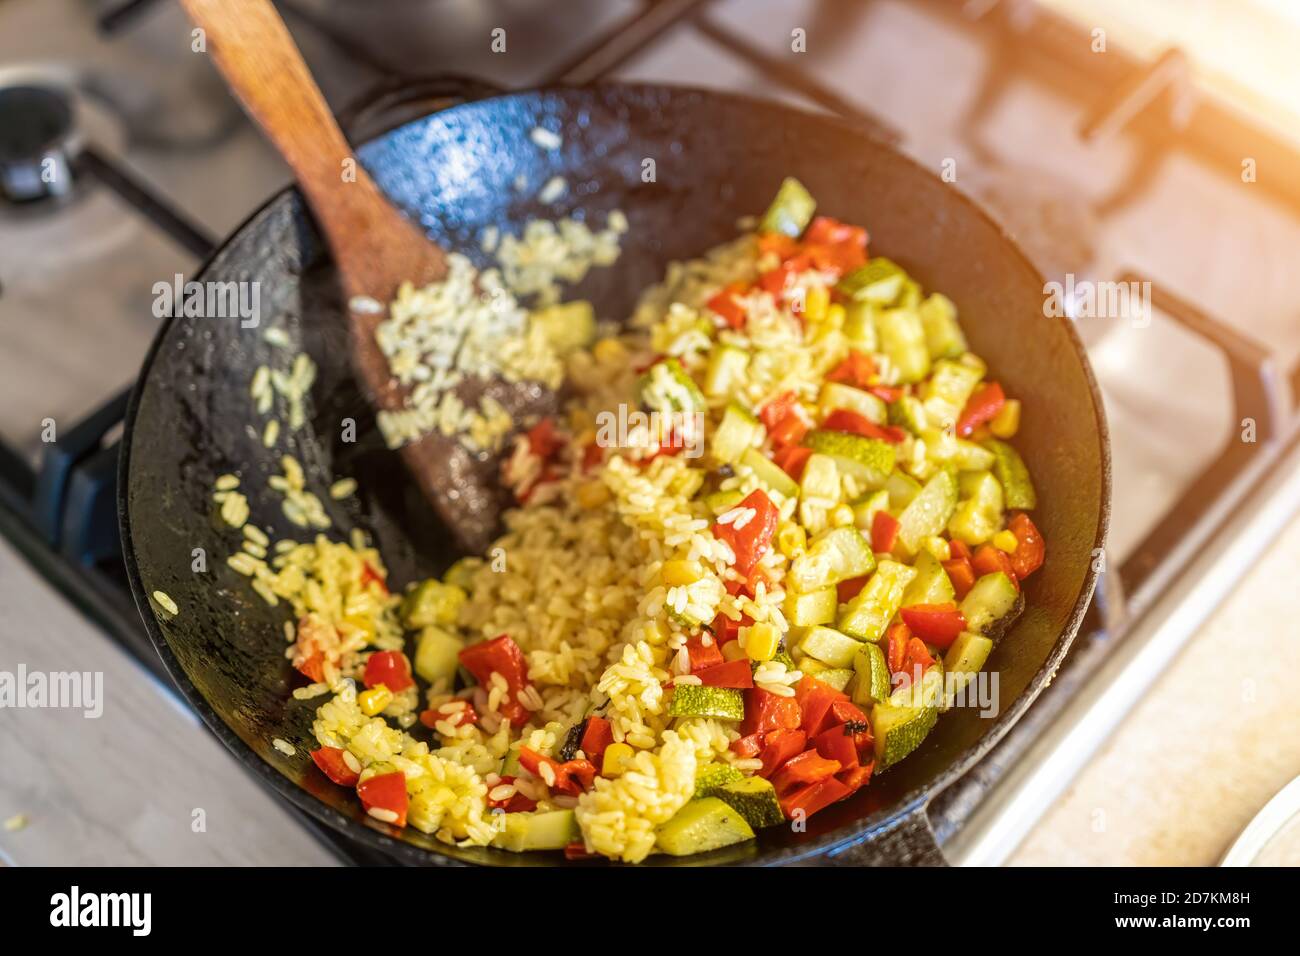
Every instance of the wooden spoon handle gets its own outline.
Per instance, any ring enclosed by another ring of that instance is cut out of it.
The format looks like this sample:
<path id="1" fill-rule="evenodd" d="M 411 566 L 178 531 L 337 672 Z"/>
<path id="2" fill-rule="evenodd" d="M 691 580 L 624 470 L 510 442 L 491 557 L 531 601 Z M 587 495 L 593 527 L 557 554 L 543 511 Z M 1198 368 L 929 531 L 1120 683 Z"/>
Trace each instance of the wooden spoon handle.
<path id="1" fill-rule="evenodd" d="M 419 247 L 428 247 L 428 240 L 390 205 L 357 161 L 285 25 L 269 0 L 180 0 L 194 23 L 204 31 L 207 47 L 226 81 L 293 171 L 331 245 L 338 265 L 345 276 L 363 277 L 374 272 L 374 258 L 393 246 L 395 235 L 410 235 Z M 352 289 L 382 296 L 392 290 Z"/>

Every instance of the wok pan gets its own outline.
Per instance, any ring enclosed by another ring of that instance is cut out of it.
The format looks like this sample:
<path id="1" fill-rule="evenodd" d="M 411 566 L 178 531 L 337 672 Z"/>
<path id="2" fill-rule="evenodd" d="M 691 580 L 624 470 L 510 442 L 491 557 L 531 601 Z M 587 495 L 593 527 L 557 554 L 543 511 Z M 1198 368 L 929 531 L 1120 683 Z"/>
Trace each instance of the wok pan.
<path id="1" fill-rule="evenodd" d="M 592 300 L 602 318 L 626 317 L 639 290 L 659 278 L 669 260 L 689 258 L 734 235 L 738 216 L 761 212 L 786 174 L 802 179 L 819 201 L 819 212 L 868 226 L 873 250 L 892 257 L 924 285 L 954 299 L 971 343 L 1025 408 L 1017 443 L 1034 474 L 1041 504 L 1034 517 L 1048 544 L 1048 562 L 1026 585 L 1026 611 L 988 661 L 1000 673 L 1000 714 L 984 720 L 968 707 L 945 715 L 920 749 L 851 799 L 813 817 L 802 834 L 783 827 L 761 831 L 757 840 L 698 857 L 652 863 L 784 863 L 822 856 L 840 862 L 943 862 L 925 813 L 929 803 L 994 745 L 1051 679 L 1076 632 L 1095 585 L 1094 551 L 1103 546 L 1109 510 L 1109 451 L 1101 403 L 1080 342 L 1068 321 L 1043 315 L 1043 281 L 1007 235 L 969 200 L 897 152 L 836 120 L 738 96 L 661 86 L 610 85 L 552 89 L 480 99 L 419 119 L 364 144 L 358 154 L 385 192 L 446 248 L 461 250 L 485 265 L 476 239 L 487 226 L 516 231 L 526 219 L 584 211 L 598 226 L 612 209 L 623 209 L 632 224 L 615 267 L 594 270 L 571 294 Z M 351 792 L 328 783 L 308 757 L 314 703 L 290 696 L 302 680 L 283 657 L 285 608 L 268 608 L 223 561 L 239 542 L 209 519 L 214 478 L 238 470 L 258 524 L 269 523 L 279 537 L 296 536 L 265 483 L 285 451 L 301 460 L 315 488 L 348 474 L 360 482 L 355 498 L 327 504 L 336 530 L 358 525 L 372 533 L 397 587 L 443 569 L 458 555 L 396 456 L 386 451 L 349 368 L 343 308 L 323 246 L 299 194 L 287 189 L 254 214 L 201 269 L 198 280 L 260 282 L 261 327 L 243 328 L 238 318 L 173 318 L 163 326 L 148 355 L 128 413 L 119 484 L 121 529 L 131 584 L 147 628 L 171 676 L 209 726 L 249 768 L 300 809 L 361 843 L 406 863 L 538 864 L 559 862 L 559 856 L 447 846 L 413 829 L 397 830 L 364 815 Z M 320 366 L 306 428 L 284 435 L 275 454 L 264 449 L 247 390 L 254 369 L 281 356 L 261 334 L 268 325 L 280 328 Z M 553 174 L 567 177 L 570 193 L 555 206 L 542 208 L 530 197 Z M 564 133 L 562 150 L 542 152 L 527 137 L 538 124 Z M 181 612 L 167 620 L 150 601 L 155 589 L 172 595 Z M 344 419 L 355 420 L 358 440 L 342 441 Z M 642 182 L 643 159 L 655 159 L 655 181 Z M 293 757 L 272 748 L 277 736 L 296 745 Z M 512 187 L 521 174 L 530 185 L 523 193 Z"/>

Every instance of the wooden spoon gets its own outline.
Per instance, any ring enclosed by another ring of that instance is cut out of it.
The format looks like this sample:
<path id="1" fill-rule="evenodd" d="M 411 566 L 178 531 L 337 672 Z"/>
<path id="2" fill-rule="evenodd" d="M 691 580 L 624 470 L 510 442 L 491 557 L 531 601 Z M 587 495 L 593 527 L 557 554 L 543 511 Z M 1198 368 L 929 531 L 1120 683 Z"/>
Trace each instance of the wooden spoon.
<path id="1" fill-rule="evenodd" d="M 205 33 L 206 47 L 232 90 L 292 170 L 329 244 L 347 300 L 363 295 L 386 305 L 404 280 L 420 285 L 441 279 L 447 272 L 446 253 L 389 203 L 357 159 L 333 117 L 287 29 L 269 0 L 180 0 L 191 18 Z M 402 446 L 401 453 L 422 491 L 466 550 L 482 552 L 495 533 L 505 494 L 498 481 L 499 456 L 471 455 L 457 440 L 434 434 Z M 403 407 L 404 391 L 393 377 L 373 334 L 384 315 L 349 309 L 353 367 L 374 406 L 394 411 Z M 554 395 L 536 383 L 492 381 L 466 382 L 457 393 L 472 408 L 484 393 L 494 396 L 517 421 L 525 414 L 546 414 L 554 410 Z"/>

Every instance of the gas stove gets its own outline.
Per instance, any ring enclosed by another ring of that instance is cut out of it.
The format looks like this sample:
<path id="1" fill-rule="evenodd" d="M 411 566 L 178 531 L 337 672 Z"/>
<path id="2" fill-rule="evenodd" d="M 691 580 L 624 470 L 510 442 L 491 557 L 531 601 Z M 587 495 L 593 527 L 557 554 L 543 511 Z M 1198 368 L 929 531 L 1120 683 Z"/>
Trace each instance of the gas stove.
<path id="1" fill-rule="evenodd" d="M 835 114 L 896 145 L 985 204 L 1021 242 L 1049 281 L 1060 282 L 1102 387 L 1113 440 L 1114 510 L 1102 589 L 1062 673 L 1005 741 L 935 807 L 934 825 L 952 859 L 999 863 L 1241 573 L 1278 524 L 1300 507 L 1293 399 L 1300 342 L 1300 275 L 1286 260 L 1300 243 L 1300 148 L 1265 111 L 1219 95 L 1194 53 L 1079 19 L 1079 3 L 996 0 L 635 0 L 370 2 L 288 0 L 277 4 L 350 135 L 359 139 L 429 109 L 499 89 L 611 79 L 679 83 L 734 90 Z M 154 281 L 189 271 L 289 176 L 190 44 L 190 29 L 177 6 L 140 0 L 0 0 L 0 529 L 59 590 L 150 670 L 159 667 L 125 587 L 116 533 L 116 443 L 127 394 L 157 324 L 149 305 Z M 1099 320 L 1071 290 L 1108 283 L 1144 290 L 1139 314 Z M 490 32 L 505 29 L 508 53 L 491 53 Z M 322 834 L 345 859 L 365 861 L 350 847 Z"/>

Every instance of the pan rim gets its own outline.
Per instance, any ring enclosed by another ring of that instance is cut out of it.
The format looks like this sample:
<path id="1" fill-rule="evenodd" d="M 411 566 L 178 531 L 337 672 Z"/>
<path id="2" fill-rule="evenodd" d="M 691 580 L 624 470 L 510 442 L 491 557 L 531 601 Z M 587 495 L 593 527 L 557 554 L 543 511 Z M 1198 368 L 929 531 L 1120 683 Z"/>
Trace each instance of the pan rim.
<path id="1" fill-rule="evenodd" d="M 397 840 L 335 810 L 266 762 L 221 718 L 184 672 L 150 606 L 138 565 L 129 506 L 131 465 L 136 421 L 147 381 L 176 317 L 163 319 L 146 353 L 128 401 L 118 467 L 117 511 L 123 555 L 132 595 L 149 637 L 167 672 L 188 703 L 241 764 L 300 811 L 354 841 L 398 861 L 421 865 L 467 865 L 450 855 Z M 767 849 L 737 865 L 776 865 L 797 862 L 847 848 L 894 831 L 964 775 L 1000 741 L 1049 684 L 1073 642 L 1092 599 L 1100 570 L 1090 561 L 1074 604 L 1048 657 L 1015 700 L 976 742 L 930 781 L 907 792 L 896 803 L 796 847 Z M 879 144 L 893 152 L 897 160 L 931 179 L 933 175 L 903 151 L 847 120 L 750 95 L 677 84 L 603 82 L 582 86 L 544 86 L 472 100 L 414 120 L 379 135 L 358 146 L 358 153 L 398 131 L 449 111 L 502 100 L 555 96 L 606 89 L 700 96 L 745 107 L 810 118 Z M 1096 425 L 1100 455 L 1100 505 L 1093 541 L 1093 550 L 1105 548 L 1110 522 L 1112 469 L 1109 431 L 1098 383 L 1077 330 L 1067 318 L 1055 316 L 1051 318 L 1062 325 L 1084 374 Z M 271 195 L 223 239 L 192 274 L 202 278 L 237 238 L 279 204 L 302 194 L 292 183 Z M 950 185 L 957 201 L 999 234 L 1025 269 L 1040 281 L 1044 278 L 1006 229 L 980 202 Z"/>

